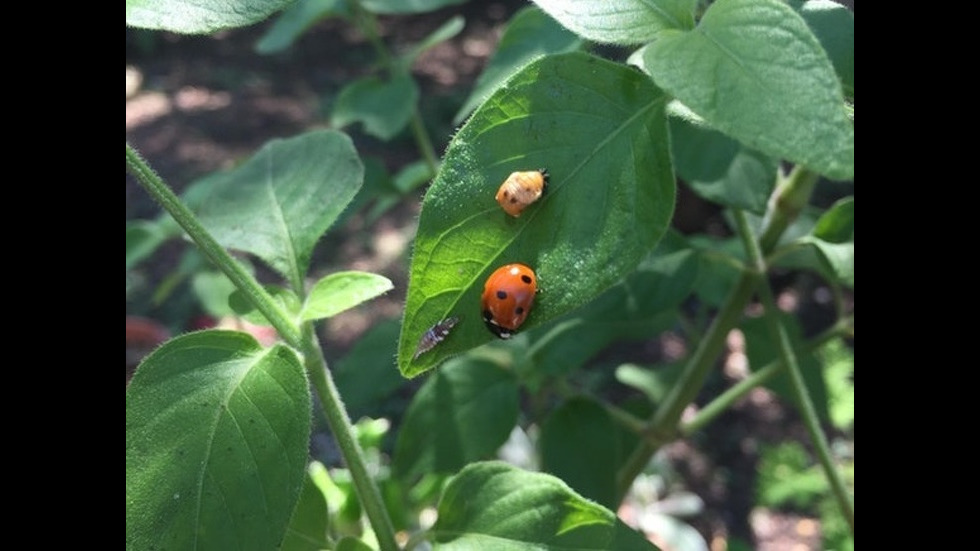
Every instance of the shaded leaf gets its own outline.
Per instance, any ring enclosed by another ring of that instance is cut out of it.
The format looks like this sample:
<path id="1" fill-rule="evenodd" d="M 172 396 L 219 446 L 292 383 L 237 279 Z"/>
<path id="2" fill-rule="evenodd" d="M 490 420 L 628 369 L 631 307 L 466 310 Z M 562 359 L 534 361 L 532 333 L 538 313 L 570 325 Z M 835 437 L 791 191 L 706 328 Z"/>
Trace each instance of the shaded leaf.
<path id="1" fill-rule="evenodd" d="M 282 551 L 317 551 L 330 547 L 327 538 L 329 520 L 327 502 L 324 494 L 313 480 L 308 470 L 304 481 L 299 501 L 294 510 L 280 549 Z"/>
<path id="2" fill-rule="evenodd" d="M 805 2 L 798 9 L 800 14 L 816 36 L 827 53 L 842 83 L 845 94 L 854 96 L 854 13 L 842 4 L 828 0 L 810 0 Z M 798 0 L 790 3 L 793 5 L 798 4 Z"/>
<path id="3" fill-rule="evenodd" d="M 310 291 L 300 312 L 300 320 L 308 321 L 331 317 L 393 289 L 393 284 L 388 278 L 375 274 L 357 271 L 344 271 L 328 275 L 318 281 Z"/>
<path id="4" fill-rule="evenodd" d="M 465 20 L 461 15 L 456 15 L 448 20 L 439 27 L 413 46 L 406 54 L 401 57 L 401 62 L 406 71 L 410 71 L 411 67 L 421 54 L 435 46 L 452 38 L 461 32 L 465 25 Z"/>
<path id="5" fill-rule="evenodd" d="M 373 13 L 380 14 L 397 14 L 424 13 L 434 11 L 443 7 L 465 3 L 468 0 L 361 0 L 361 3 L 365 9 Z"/>
<path id="6" fill-rule="evenodd" d="M 611 43 L 624 45 L 644 43 L 655 39 L 662 30 L 669 29 L 691 29 L 694 25 L 694 10 L 698 0 L 607 0 L 600 2 L 589 0 L 534 0 L 537 5 L 564 26 L 581 36 L 600 43 Z"/>
<path id="7" fill-rule="evenodd" d="M 418 391 L 408 409 L 396 443 L 393 465 L 394 473 L 403 480 L 410 481 L 425 473 L 453 473 L 467 463 L 489 457 L 506 441 L 517 420 L 518 410 L 518 386 L 514 375 L 485 360 L 470 359 L 464 356 L 452 360 L 431 376 Z"/>
<path id="8" fill-rule="evenodd" d="M 634 269 L 664 234 L 673 211 L 675 190 L 664 107 L 666 99 L 640 72 L 582 53 L 568 53 L 542 58 L 529 64 L 489 98 L 451 141 L 440 173 L 426 193 L 416 238 L 399 352 L 399 367 L 405 376 L 415 376 L 447 358 L 493 339 L 480 319 L 480 298 L 486 278 L 502 264 L 521 261 L 537 271 L 539 296 L 522 330 L 530 329 L 589 302 Z M 544 167 L 551 172 L 551 182 L 544 196 L 516 219 L 505 214 L 493 198 L 498 187 L 512 171 Z M 432 352 L 411 360 L 420 336 L 437 322 L 453 315 L 464 319 L 450 337 Z"/>
<path id="9" fill-rule="evenodd" d="M 662 401 L 679 378 L 685 362 L 678 362 L 655 366 L 642 366 L 634 364 L 624 364 L 617 367 L 615 374 L 617 381 L 637 389 L 645 394 L 651 403 L 658 404 Z"/>
<path id="10" fill-rule="evenodd" d="M 544 55 L 581 49 L 584 42 L 574 34 L 564 28 L 538 8 L 529 6 L 521 9 L 512 16 L 502 34 L 495 50 L 477 80 L 470 95 L 453 119 L 453 124 L 459 125 L 477 106 L 503 83 L 506 79 L 535 58 Z"/>
<path id="11" fill-rule="evenodd" d="M 678 176 L 684 179 L 692 190 L 702 198 L 725 206 L 747 210 L 761 215 L 765 212 L 768 200 L 774 187 L 779 163 L 766 155 L 749 149 L 720 132 L 693 123 L 680 117 L 670 117 L 673 159 Z"/>
<path id="12" fill-rule="evenodd" d="M 358 191 L 362 183 L 364 169 L 348 135 L 332 130 L 317 130 L 293 138 L 271 140 L 256 155 L 234 170 L 217 175 L 210 195 L 201 208 L 201 221 L 223 247 L 254 253 L 289 280 L 299 279 L 307 271 L 314 246 L 321 236 L 333 223 Z"/>
<path id="13" fill-rule="evenodd" d="M 256 44 L 255 51 L 260 54 L 269 54 L 279 52 L 287 49 L 308 29 L 314 24 L 321 20 L 334 16 L 348 15 L 347 3 L 342 0 L 297 0 L 282 12 L 275 22 L 270 26 Z"/>
<path id="14" fill-rule="evenodd" d="M 264 349 L 249 334 L 230 331 L 204 331 L 175 338 L 148 356 L 136 371 L 126 393 L 126 513 L 127 549 L 273 549 L 280 543 L 303 483 L 310 430 L 311 399 L 304 368 L 292 350 L 280 344 Z"/>
<path id="15" fill-rule="evenodd" d="M 256 309 L 243 292 L 236 288 L 227 297 L 228 305 L 233 312 L 246 321 L 257 325 L 272 326 L 260 311 Z M 283 310 L 293 316 L 297 316 L 301 305 L 298 297 L 291 290 L 275 285 L 264 285 L 264 290 L 279 303 Z"/>
<path id="16" fill-rule="evenodd" d="M 395 356 L 399 325 L 397 321 L 385 320 L 373 326 L 355 343 L 346 356 L 330 365 L 337 388 L 344 401 L 351 418 L 358 418 L 365 415 L 379 416 L 384 399 L 406 382 L 399 372 L 395 362 Z"/>
<path id="17" fill-rule="evenodd" d="M 709 6 L 696 29 L 692 31 L 665 31 L 643 51 L 643 64 L 654 81 L 707 121 L 709 125 L 753 148 L 769 155 L 801 164 L 832 179 L 846 180 L 854 177 L 854 128 L 847 116 L 840 82 L 823 48 L 798 14 L 779 0 L 719 0 Z"/>
<path id="18" fill-rule="evenodd" d="M 400 133 L 409 123 L 419 95 L 418 86 L 409 75 L 399 75 L 387 81 L 374 77 L 366 77 L 355 81 L 345 86 L 338 95 L 331 117 L 331 126 L 342 127 L 352 123 L 359 122 L 363 124 L 365 132 L 386 141 Z"/>
<path id="19" fill-rule="evenodd" d="M 469 464 L 446 487 L 438 507 L 439 518 L 433 528 L 434 548 L 442 551 L 470 549 L 522 550 L 530 548 L 543 551 L 575 549 L 580 550 L 610 550 L 625 551 L 658 549 L 641 535 L 627 526 L 611 511 L 578 495 L 559 479 L 548 474 L 527 472 L 498 461 Z"/>
<path id="20" fill-rule="evenodd" d="M 598 404 L 586 398 L 575 398 L 565 402 L 549 415 L 542 424 L 539 443 L 542 470 L 560 478 L 585 498 L 593 500 L 608 508 L 617 508 L 616 472 L 622 460 L 620 453 L 620 435 L 608 413 Z"/>
<path id="21" fill-rule="evenodd" d="M 290 4 L 293 0 L 250 0 L 246 2 L 239 0 L 126 0 L 126 26 L 163 30 L 180 33 L 195 34 L 209 33 L 225 28 L 246 26 L 264 20 L 273 13 Z"/>

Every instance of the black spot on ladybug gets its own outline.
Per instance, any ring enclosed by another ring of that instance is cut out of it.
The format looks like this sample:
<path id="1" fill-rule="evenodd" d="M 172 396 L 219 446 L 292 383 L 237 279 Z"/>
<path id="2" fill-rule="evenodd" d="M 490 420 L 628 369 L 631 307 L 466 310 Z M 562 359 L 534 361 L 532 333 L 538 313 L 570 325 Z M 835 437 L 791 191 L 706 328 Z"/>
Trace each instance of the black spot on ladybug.
<path id="1" fill-rule="evenodd" d="M 517 307 L 515 310 L 516 314 L 520 315 L 524 313 L 524 308 L 521 307 Z"/>
<path id="2" fill-rule="evenodd" d="M 522 281 L 526 284 L 531 284 L 532 281 L 530 277 L 526 275 L 522 275 L 521 278 Z"/>
<path id="3" fill-rule="evenodd" d="M 505 291 L 499 290 L 496 293 L 497 298 L 503 300 L 507 298 L 507 294 Z"/>

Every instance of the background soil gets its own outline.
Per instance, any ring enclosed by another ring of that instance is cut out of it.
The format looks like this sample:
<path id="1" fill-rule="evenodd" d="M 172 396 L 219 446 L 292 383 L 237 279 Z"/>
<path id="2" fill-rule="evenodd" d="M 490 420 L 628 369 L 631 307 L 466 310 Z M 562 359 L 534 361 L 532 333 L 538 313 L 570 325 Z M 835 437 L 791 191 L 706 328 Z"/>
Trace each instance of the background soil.
<path id="1" fill-rule="evenodd" d="M 221 32 L 211 36 L 184 36 L 127 29 L 127 139 L 178 193 L 197 178 L 230 166 L 258 150 L 268 139 L 292 136 L 326 124 L 334 97 L 345 83 L 374 69 L 375 52 L 354 28 L 338 18 L 317 24 L 286 52 L 269 56 L 254 54 L 253 47 L 272 21 L 247 28 Z M 782 407 L 771 395 L 761 389 L 712 425 L 694 441 L 680 441 L 666 450 L 687 488 L 705 500 L 706 511 L 691 522 L 716 550 L 731 536 L 741 539 L 764 551 L 820 549 L 819 521 L 793 512 L 754 510 L 754 473 L 761 443 L 808 439 L 793 411 Z M 526 1 L 472 2 L 421 16 L 381 17 L 381 36 L 396 52 L 411 46 L 454 15 L 462 14 L 467 24 L 461 34 L 421 55 L 412 71 L 421 87 L 420 107 L 438 154 L 443 151 L 454 130 L 451 121 L 496 45 L 504 24 Z M 318 275 L 349 268 L 380 273 L 394 281 L 395 291 L 362 307 L 330 320 L 323 331 L 328 361 L 340 358 L 366 329 L 384 319 L 399 319 L 407 285 L 407 259 L 419 209 L 420 189 L 370 224 L 361 213 L 352 216 L 317 248 L 314 265 Z M 126 312 L 162 321 L 172 335 L 192 327 L 201 310 L 191 301 L 174 301 L 158 306 L 149 296 L 178 268 L 185 244 L 169 243 L 138 267 L 138 287 L 148 291 L 128 298 Z M 356 127 L 346 128 L 362 157 L 376 157 L 391 175 L 420 156 L 407 133 L 386 143 L 365 135 Z M 681 186 L 673 226 L 684 233 L 724 233 L 718 208 L 698 199 Z M 815 286 L 787 280 L 783 286 L 812 334 L 830 322 L 832 312 L 815 297 Z M 677 337 L 666 335 L 647 343 L 624 345 L 607 352 L 597 363 L 612 362 L 621 357 L 637 363 L 657 361 L 667 356 Z M 126 220 L 156 217 L 160 211 L 127 173 Z M 734 342 L 726 361 L 726 369 L 737 370 L 742 355 Z M 127 349 L 127 369 L 131 369 L 143 351 Z M 705 388 L 705 393 L 718 393 L 718 388 Z"/>

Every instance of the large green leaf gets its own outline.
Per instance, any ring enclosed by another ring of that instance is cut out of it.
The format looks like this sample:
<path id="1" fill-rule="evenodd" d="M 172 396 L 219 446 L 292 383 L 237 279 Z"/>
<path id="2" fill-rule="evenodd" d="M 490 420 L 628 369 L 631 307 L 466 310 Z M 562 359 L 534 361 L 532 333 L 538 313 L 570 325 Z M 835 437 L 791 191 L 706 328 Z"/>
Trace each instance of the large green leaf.
<path id="1" fill-rule="evenodd" d="M 621 436 L 608 413 L 598 403 L 586 398 L 575 398 L 565 402 L 548 417 L 542 425 L 539 446 L 541 454 L 541 470 L 556 475 L 585 497 L 596 501 L 605 507 L 617 508 L 616 472 L 622 460 L 619 440 Z"/>
<path id="2" fill-rule="evenodd" d="M 411 481 L 422 474 L 454 472 L 469 462 L 490 457 L 507 439 L 517 420 L 518 410 L 518 389 L 516 379 L 513 374 L 488 361 L 464 356 L 449 362 L 429 378 L 416 395 L 408 409 L 396 443 L 393 467 L 397 475 L 404 480 Z"/>
<path id="3" fill-rule="evenodd" d="M 801 164 L 830 178 L 844 180 L 854 178 L 854 128 L 847 115 L 841 85 L 822 46 L 798 14 L 780 0 L 719 0 L 710 6 L 694 31 L 665 31 L 644 50 L 643 58 L 644 68 L 658 84 L 703 118 L 711 126 L 751 147 L 769 155 Z"/>
<path id="4" fill-rule="evenodd" d="M 446 487 L 438 507 L 438 519 L 432 530 L 435 540 L 433 548 L 442 551 L 480 549 L 493 549 L 497 551 L 523 551 L 529 549 L 540 551 L 579 550 L 616 551 L 657 550 L 655 546 L 616 517 L 613 512 L 577 494 L 558 478 L 547 474 L 527 472 L 502 462 L 492 461 L 471 464 L 462 470 Z"/>
<path id="5" fill-rule="evenodd" d="M 657 37 L 658 33 L 666 29 L 691 29 L 694 25 L 694 9 L 698 0 L 606 0 L 599 2 L 592 0 L 534 0 L 542 9 L 563 25 L 577 34 L 596 42 L 627 45 L 644 43 Z"/>
<path id="6" fill-rule="evenodd" d="M 512 16 L 497 45 L 495 51 L 477 80 L 467 100 L 454 117 L 453 124 L 459 124 L 487 97 L 503 83 L 508 77 L 535 58 L 543 55 L 577 50 L 581 48 L 584 41 L 560 25 L 553 19 L 539 9 L 531 6 L 521 9 Z"/>
<path id="7" fill-rule="evenodd" d="M 293 0 L 126 0 L 126 26 L 172 31 L 180 33 L 197 34 L 209 33 L 225 28 L 246 26 L 263 20 L 275 12 L 290 4 Z"/>
<path id="8" fill-rule="evenodd" d="M 126 394 L 126 521 L 128 549 L 272 549 L 280 544 L 303 483 L 310 430 L 311 398 L 303 367 L 293 350 L 279 344 L 265 349 L 246 333 L 213 330 L 189 334 L 170 341 L 147 357 L 136 371 Z"/>
<path id="9" fill-rule="evenodd" d="M 415 245 L 399 351 L 399 367 L 406 376 L 416 376 L 447 358 L 493 339 L 481 321 L 480 298 L 486 278 L 504 263 L 521 262 L 537 270 L 539 294 L 523 328 L 532 328 L 590 301 L 627 274 L 653 249 L 666 230 L 674 207 L 675 184 L 670 162 L 664 96 L 644 75 L 625 66 L 578 52 L 545 57 L 529 64 L 489 98 L 453 139 L 439 173 L 423 202 Z M 493 199 L 498 187 L 512 171 L 548 168 L 552 178 L 545 194 L 518 219 L 507 215 Z M 433 350 L 412 360 L 418 341 L 430 327 L 452 315 L 462 318 L 449 337 Z"/>
<path id="10" fill-rule="evenodd" d="M 358 191 L 363 181 L 363 166 L 349 137 L 338 131 L 322 130 L 307 133 L 294 138 L 271 140 L 253 157 L 235 170 L 217 176 L 210 195 L 201 207 L 200 215 L 203 223 L 222 246 L 255 254 L 290 280 L 297 280 L 306 274 L 315 243 L 333 223 Z"/>

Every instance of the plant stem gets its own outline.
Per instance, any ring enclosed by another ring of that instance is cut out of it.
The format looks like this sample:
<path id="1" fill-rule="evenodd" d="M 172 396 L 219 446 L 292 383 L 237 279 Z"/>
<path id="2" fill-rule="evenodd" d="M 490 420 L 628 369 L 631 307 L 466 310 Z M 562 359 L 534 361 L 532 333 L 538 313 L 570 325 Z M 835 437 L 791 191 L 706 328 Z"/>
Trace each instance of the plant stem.
<path id="1" fill-rule="evenodd" d="M 680 434 L 686 437 L 700 430 L 729 407 L 754 388 L 760 386 L 777 374 L 785 366 L 780 359 L 776 359 L 728 389 L 700 410 L 695 417 L 681 426 Z M 841 319 L 835 324 L 810 340 L 801 348 L 801 353 L 809 353 L 835 338 L 848 334 L 852 326 L 852 319 Z"/>
<path id="2" fill-rule="evenodd" d="M 387 512 L 379 490 L 364 461 L 364 453 L 357 440 L 349 417 L 337 388 L 328 371 L 319 342 L 312 329 L 312 323 L 305 323 L 304 334 L 306 366 L 312 383 L 321 399 L 321 403 L 330 428 L 341 451 L 357 491 L 358 498 L 375 532 L 381 551 L 397 551 L 399 547 L 395 539 L 393 524 Z"/>
<path id="3" fill-rule="evenodd" d="M 368 472 L 362 451 L 354 435 L 352 426 L 338 391 L 330 376 L 311 322 L 303 323 L 301 332 L 251 275 L 225 251 L 201 225 L 194 215 L 164 183 L 131 146 L 127 143 L 127 166 L 147 190 L 189 235 L 209 259 L 235 283 L 236 287 L 246 293 L 253 303 L 266 317 L 286 342 L 304 354 L 304 362 L 312 383 L 318 394 L 326 417 L 357 489 L 358 496 L 375 532 L 382 551 L 395 551 L 399 549 L 395 539 L 393 525 L 384 506 L 379 490 Z"/>
<path id="4" fill-rule="evenodd" d="M 392 78 L 396 76 L 400 71 L 385 45 L 378 35 L 376 27 L 376 20 L 373 14 L 366 12 L 360 4 L 360 0 L 350 0 L 349 4 L 351 7 L 356 25 L 365 35 L 378 55 L 382 65 Z M 438 172 L 439 162 L 431 141 L 426 131 L 417 103 L 412 106 L 411 129 L 417 145 L 433 176 Z"/>
<path id="5" fill-rule="evenodd" d="M 692 402 L 701 388 L 710 369 L 714 364 L 724 345 L 727 334 L 740 318 L 744 307 L 750 298 L 759 280 L 759 274 L 751 271 L 745 271 L 725 302 L 682 372 L 679 378 L 653 416 L 646 431 L 647 437 L 631 455 L 617 473 L 617 490 L 619 496 L 623 496 L 636 477 L 643 469 L 657 448 L 654 443 L 667 441 L 676 435 L 677 426 L 684 409 Z"/>
<path id="6" fill-rule="evenodd" d="M 250 301 L 266 318 L 287 343 L 297 349 L 302 349 L 301 336 L 297 326 L 279 305 L 243 267 L 208 233 L 195 216 L 151 168 L 133 147 L 126 143 L 126 162 L 129 169 L 144 188 L 175 220 L 213 264 L 219 269 L 247 296 Z"/>
<path id="7" fill-rule="evenodd" d="M 852 535 L 854 531 L 854 515 L 853 506 L 843 481 L 833 461 L 828 444 L 819 423 L 816 411 L 811 400 L 789 338 L 785 328 L 779 319 L 779 310 L 769 284 L 766 280 L 759 288 L 759 294 L 765 310 L 765 318 L 778 346 L 780 359 L 790 376 L 791 388 L 795 397 L 805 426 L 816 450 L 818 457 L 844 516 L 848 521 Z M 753 237 L 743 210 L 735 210 L 735 217 L 744 241 L 750 261 L 761 272 L 765 272 L 765 264 L 762 251 Z"/>
<path id="8" fill-rule="evenodd" d="M 795 165 L 788 176 L 780 178 L 773 193 L 770 198 L 767 210 L 762 225 L 762 230 L 759 242 L 763 253 L 768 254 L 775 246 L 787 227 L 796 219 L 804 207 L 808 204 L 814 188 L 819 178 L 818 174 L 799 165 Z"/>

